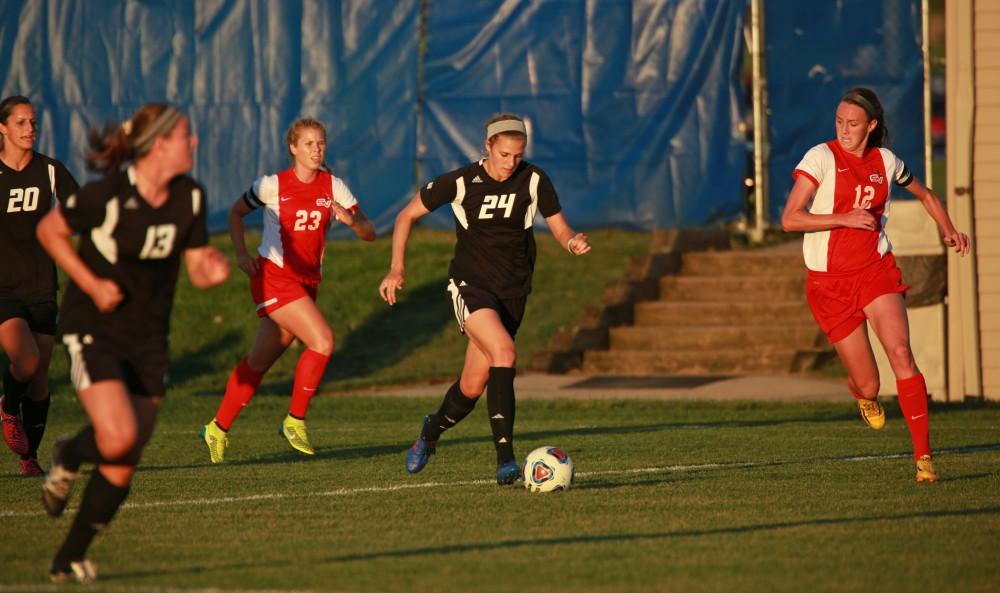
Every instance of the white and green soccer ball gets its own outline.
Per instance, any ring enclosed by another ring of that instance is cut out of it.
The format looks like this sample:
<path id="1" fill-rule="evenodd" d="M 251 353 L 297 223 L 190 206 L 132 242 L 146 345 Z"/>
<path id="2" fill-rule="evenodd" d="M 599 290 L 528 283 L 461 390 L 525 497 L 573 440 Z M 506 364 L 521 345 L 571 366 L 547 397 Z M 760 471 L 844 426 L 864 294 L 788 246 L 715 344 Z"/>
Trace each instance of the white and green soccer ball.
<path id="1" fill-rule="evenodd" d="M 523 471 L 525 487 L 532 492 L 545 492 L 562 491 L 568 489 L 573 481 L 574 473 L 574 466 L 573 461 L 567 453 L 558 447 L 544 446 L 534 450 L 527 456 Z"/>

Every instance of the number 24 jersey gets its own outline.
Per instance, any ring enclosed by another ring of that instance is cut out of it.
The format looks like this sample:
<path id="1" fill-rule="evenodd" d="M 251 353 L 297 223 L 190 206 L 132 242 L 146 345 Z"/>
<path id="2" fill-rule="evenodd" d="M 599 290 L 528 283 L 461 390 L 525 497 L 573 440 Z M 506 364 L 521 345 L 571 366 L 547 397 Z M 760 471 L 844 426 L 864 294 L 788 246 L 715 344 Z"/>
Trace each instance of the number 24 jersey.
<path id="1" fill-rule="evenodd" d="M 465 282 L 469 285 L 488 290 L 501 298 L 516 298 L 529 294 L 536 257 L 536 247 L 532 227 L 536 211 L 546 218 L 558 214 L 561 210 L 557 194 L 547 175 L 535 165 L 524 160 L 506 181 L 499 182 L 490 177 L 483 166 L 483 160 L 441 175 L 420 190 L 422 204 L 431 211 L 450 203 L 456 223 L 457 242 L 449 271 L 449 276 L 458 283 Z"/>

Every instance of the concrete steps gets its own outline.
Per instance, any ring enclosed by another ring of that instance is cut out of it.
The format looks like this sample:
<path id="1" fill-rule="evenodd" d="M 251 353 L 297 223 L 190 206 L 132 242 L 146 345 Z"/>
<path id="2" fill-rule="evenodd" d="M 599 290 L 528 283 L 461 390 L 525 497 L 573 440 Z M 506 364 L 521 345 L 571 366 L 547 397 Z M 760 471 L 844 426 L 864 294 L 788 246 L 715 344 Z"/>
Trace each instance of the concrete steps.
<path id="1" fill-rule="evenodd" d="M 799 250 L 777 250 L 687 252 L 682 255 L 678 274 L 663 276 L 658 282 L 658 298 L 634 304 L 633 324 L 609 328 L 606 348 L 585 349 L 582 358 L 582 371 L 594 374 L 627 375 L 673 374 L 677 375 L 779 373 L 800 372 L 828 355 L 831 349 L 812 317 L 804 297 L 805 271 Z"/>

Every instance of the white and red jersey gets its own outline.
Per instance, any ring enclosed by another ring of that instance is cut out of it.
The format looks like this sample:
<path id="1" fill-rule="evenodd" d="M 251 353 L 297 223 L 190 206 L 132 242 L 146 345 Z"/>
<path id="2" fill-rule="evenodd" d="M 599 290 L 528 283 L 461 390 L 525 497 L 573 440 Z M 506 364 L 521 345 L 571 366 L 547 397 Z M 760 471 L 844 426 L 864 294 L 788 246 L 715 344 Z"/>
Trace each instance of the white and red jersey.
<path id="1" fill-rule="evenodd" d="M 845 152 L 835 140 L 815 146 L 808 151 L 792 173 L 793 177 L 806 176 L 816 187 L 816 192 L 808 208 L 809 212 L 817 215 L 849 212 L 856 208 L 867 209 L 876 220 L 876 229 L 869 230 L 841 227 L 823 231 L 806 232 L 804 236 L 803 249 L 806 266 L 810 271 L 840 273 L 862 269 L 879 260 L 892 250 L 885 229 L 888 219 L 891 184 L 906 186 L 914 179 L 903 162 L 887 148 L 868 148 L 861 158 Z"/>
<path id="2" fill-rule="evenodd" d="M 358 202 L 344 182 L 326 171 L 320 171 L 311 183 L 302 183 L 295 174 L 293 167 L 274 175 L 265 176 L 256 180 L 249 191 L 244 194 L 243 199 L 250 208 L 264 207 L 263 234 L 258 253 L 295 278 L 307 282 L 318 283 L 321 278 L 321 270 L 327 231 L 334 217 L 333 200 L 352 213 L 358 210 Z"/>

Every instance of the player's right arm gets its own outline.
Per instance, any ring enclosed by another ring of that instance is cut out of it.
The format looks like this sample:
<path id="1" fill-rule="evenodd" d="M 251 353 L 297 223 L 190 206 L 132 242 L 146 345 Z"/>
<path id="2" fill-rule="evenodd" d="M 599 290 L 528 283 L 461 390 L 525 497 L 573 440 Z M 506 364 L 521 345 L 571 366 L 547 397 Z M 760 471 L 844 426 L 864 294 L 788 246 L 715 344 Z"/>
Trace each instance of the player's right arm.
<path id="1" fill-rule="evenodd" d="M 798 175 L 785 206 L 781 221 L 783 230 L 787 232 L 796 231 L 806 232 L 821 231 L 842 227 L 872 230 L 876 229 L 876 222 L 874 218 L 867 210 L 856 208 L 846 213 L 814 214 L 807 211 L 807 207 L 817 187 L 807 175 Z"/>
<path id="2" fill-rule="evenodd" d="M 59 205 L 50 210 L 41 220 L 36 229 L 36 235 L 40 243 L 54 260 L 80 288 L 86 294 L 91 298 L 100 312 L 105 313 L 113 311 L 123 299 L 122 291 L 114 281 L 96 276 L 93 272 L 81 259 L 70 241 L 73 231 L 62 211 L 63 206 Z"/>
<path id="3" fill-rule="evenodd" d="M 392 239 L 392 252 L 390 270 L 381 283 L 379 289 L 380 296 L 389 304 L 393 306 L 396 302 L 396 292 L 402 289 L 405 279 L 405 250 L 414 222 L 431 211 L 425 207 L 419 191 L 397 216 L 395 222 Z"/>
<path id="4" fill-rule="evenodd" d="M 232 204 L 228 214 L 228 227 L 238 266 L 247 275 L 252 277 L 260 270 L 257 260 L 249 254 L 246 246 L 244 217 L 254 210 L 247 202 L 243 195 Z"/>

